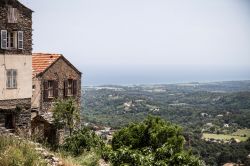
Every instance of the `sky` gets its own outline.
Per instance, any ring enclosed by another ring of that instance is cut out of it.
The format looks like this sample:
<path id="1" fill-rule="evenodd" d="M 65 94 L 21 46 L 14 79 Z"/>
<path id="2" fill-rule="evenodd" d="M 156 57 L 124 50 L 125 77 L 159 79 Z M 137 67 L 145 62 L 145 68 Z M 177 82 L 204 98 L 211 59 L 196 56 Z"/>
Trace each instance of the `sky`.
<path id="1" fill-rule="evenodd" d="M 72 0 L 19 0 L 24 4 L 33 10 L 33 52 L 61 53 L 75 65 L 83 74 L 83 85 L 120 84 L 175 83 L 181 82 L 203 81 L 250 80 L 250 0 L 204 0 Z"/>

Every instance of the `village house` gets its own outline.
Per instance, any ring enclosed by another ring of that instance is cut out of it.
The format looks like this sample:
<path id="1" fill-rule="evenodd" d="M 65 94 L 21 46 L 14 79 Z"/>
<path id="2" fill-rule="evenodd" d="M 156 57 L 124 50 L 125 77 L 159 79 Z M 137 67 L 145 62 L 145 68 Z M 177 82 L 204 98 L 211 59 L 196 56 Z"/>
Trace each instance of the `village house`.
<path id="1" fill-rule="evenodd" d="M 4 132 L 16 132 L 17 134 L 21 133 L 27 136 L 34 135 L 37 131 L 41 133 L 41 139 L 47 139 L 53 142 L 61 135 L 55 129 L 52 123 L 53 109 L 54 102 L 58 99 L 64 99 L 73 98 L 76 102 L 78 108 L 80 109 L 81 97 L 81 72 L 74 67 L 62 54 L 52 54 L 36 53 L 32 54 L 32 10 L 26 7 L 17 0 L 0 0 L 0 63 L 0 134 Z"/>
<path id="2" fill-rule="evenodd" d="M 31 116 L 30 115 L 31 107 L 32 85 L 32 10 L 26 7 L 16 0 L 0 0 L 0 46 L 0 125 L 1 129 L 10 129 L 14 132 L 18 132 L 23 131 L 30 133 Z"/>
<path id="3" fill-rule="evenodd" d="M 41 137 L 51 141 L 56 139 L 58 133 L 57 132 L 54 127 L 52 118 L 53 114 L 53 104 L 56 100 L 61 99 L 73 98 L 76 102 L 79 109 L 80 109 L 81 95 L 81 72 L 74 67 L 62 54 L 57 54 L 33 53 L 32 58 L 33 81 L 32 88 L 33 91 L 32 96 L 32 133 L 41 133 Z"/>

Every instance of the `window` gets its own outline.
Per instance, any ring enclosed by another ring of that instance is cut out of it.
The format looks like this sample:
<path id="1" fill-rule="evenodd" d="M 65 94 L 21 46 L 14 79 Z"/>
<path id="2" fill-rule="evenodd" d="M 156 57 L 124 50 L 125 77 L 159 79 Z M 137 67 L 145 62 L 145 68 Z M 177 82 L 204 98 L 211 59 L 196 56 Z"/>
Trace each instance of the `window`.
<path id="1" fill-rule="evenodd" d="M 77 94 L 77 80 L 69 79 L 67 80 L 65 80 L 64 83 L 64 97 L 76 96 Z"/>
<path id="2" fill-rule="evenodd" d="M 13 31 L 1 30 L 1 48 L 4 49 L 23 49 L 23 31 Z"/>
<path id="3" fill-rule="evenodd" d="M 52 92 L 54 92 L 53 87 L 54 89 L 53 85 L 54 81 L 48 81 L 48 96 L 49 98 L 53 98 L 54 97 L 54 93 Z"/>
<path id="4" fill-rule="evenodd" d="M 8 10 L 8 23 L 17 23 L 18 22 L 18 18 L 19 16 L 17 8 L 15 8 L 9 7 Z"/>
<path id="5" fill-rule="evenodd" d="M 68 81 L 68 86 L 67 90 L 68 92 L 68 96 L 72 96 L 73 94 L 73 81 L 74 80 L 70 79 Z"/>
<path id="6" fill-rule="evenodd" d="M 49 101 L 54 98 L 57 98 L 58 96 L 58 82 L 54 80 L 48 80 L 44 81 L 44 90 L 43 94 L 44 98 L 44 101 Z"/>
<path id="7" fill-rule="evenodd" d="M 18 32 L 15 31 L 7 33 L 7 48 L 11 49 L 16 48 L 17 48 L 17 33 Z"/>
<path id="8" fill-rule="evenodd" d="M 17 88 L 17 70 L 12 69 L 8 69 L 10 70 L 7 70 L 7 81 L 6 85 L 8 89 L 12 89 Z"/>
<path id="9" fill-rule="evenodd" d="M 14 48 L 14 43 L 15 45 L 14 39 L 15 41 L 14 36 L 15 36 L 14 32 L 10 32 L 8 36 L 9 40 L 9 44 L 8 47 L 10 48 Z"/>

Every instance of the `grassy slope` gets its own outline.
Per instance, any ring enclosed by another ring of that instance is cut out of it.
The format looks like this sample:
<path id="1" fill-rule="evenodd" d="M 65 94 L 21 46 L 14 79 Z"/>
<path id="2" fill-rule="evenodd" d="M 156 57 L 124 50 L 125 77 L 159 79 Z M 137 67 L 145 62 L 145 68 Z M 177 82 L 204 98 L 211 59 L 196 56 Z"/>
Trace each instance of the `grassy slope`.
<path id="1" fill-rule="evenodd" d="M 18 139 L 13 137 L 5 136 L 0 135 L 0 166 L 47 166 L 46 162 L 45 161 L 42 157 L 40 153 L 39 155 L 35 149 L 35 146 L 28 143 L 27 141 Z M 65 166 L 96 166 L 101 158 L 98 152 L 94 149 L 90 151 L 84 152 L 83 154 L 77 157 L 75 157 L 68 155 L 63 155 L 65 154 L 59 152 L 56 156 L 60 156 L 60 159 Z"/>
<path id="2" fill-rule="evenodd" d="M 65 154 L 62 152 L 59 154 L 58 155 L 63 161 L 63 163 L 67 166 L 94 166 L 98 165 L 98 163 L 101 157 L 100 156 L 96 150 L 94 149 L 92 149 L 92 150 L 84 152 L 82 155 L 76 157 L 69 155 Z"/>
<path id="3" fill-rule="evenodd" d="M 45 162 L 35 150 L 35 148 L 34 146 L 27 143 L 26 141 L 17 139 L 18 138 L 3 136 L 0 135 L 0 165 L 3 166 L 23 166 L 21 165 L 30 166 L 35 166 L 33 165 L 40 166 L 46 166 L 47 164 Z"/>

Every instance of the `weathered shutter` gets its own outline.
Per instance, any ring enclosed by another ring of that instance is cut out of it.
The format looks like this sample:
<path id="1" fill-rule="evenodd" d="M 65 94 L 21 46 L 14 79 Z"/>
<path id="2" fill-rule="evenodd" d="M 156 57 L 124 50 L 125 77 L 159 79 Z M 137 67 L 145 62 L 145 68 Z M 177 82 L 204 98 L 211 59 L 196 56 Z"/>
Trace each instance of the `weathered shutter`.
<path id="1" fill-rule="evenodd" d="M 13 19 L 14 11 L 12 7 L 9 7 L 8 10 L 8 23 L 13 23 Z"/>
<path id="2" fill-rule="evenodd" d="M 48 97 L 50 99 L 52 98 L 50 97 L 54 97 L 54 81 L 52 80 L 50 80 L 48 84 Z M 49 93 L 53 93 L 51 94 L 53 96 L 50 96 L 50 94 Z"/>
<path id="3" fill-rule="evenodd" d="M 13 12 L 12 10 L 13 14 L 13 23 L 17 23 L 18 19 L 18 12 L 17 8 L 13 8 Z"/>
<path id="4" fill-rule="evenodd" d="M 12 70 L 13 74 L 12 72 L 12 82 L 13 80 L 12 84 L 12 88 L 17 88 L 17 70 Z"/>
<path id="5" fill-rule="evenodd" d="M 73 96 L 77 96 L 77 80 L 73 80 Z"/>
<path id="6" fill-rule="evenodd" d="M 18 12 L 17 8 L 9 7 L 8 10 L 8 23 L 17 23 L 18 19 Z"/>
<path id="7" fill-rule="evenodd" d="M 18 49 L 23 49 L 23 31 L 18 31 Z"/>
<path id="8" fill-rule="evenodd" d="M 1 30 L 1 49 L 7 49 L 7 30 Z"/>
<path id="9" fill-rule="evenodd" d="M 65 80 L 64 83 L 64 97 L 67 97 L 68 95 L 68 80 Z"/>
<path id="10" fill-rule="evenodd" d="M 12 17 L 12 8 L 8 8 L 8 16 L 7 14 L 8 23 L 11 23 L 12 19 L 11 21 Z"/>
<path id="11" fill-rule="evenodd" d="M 12 74 L 11 70 L 7 70 L 7 75 L 6 86 L 7 88 L 11 88 L 11 84 Z"/>
<path id="12" fill-rule="evenodd" d="M 58 96 L 58 81 L 54 81 L 53 84 L 53 94 L 54 98 L 57 98 Z"/>
<path id="13" fill-rule="evenodd" d="M 48 81 L 44 81 L 44 89 L 43 93 L 44 101 L 48 101 Z"/>

